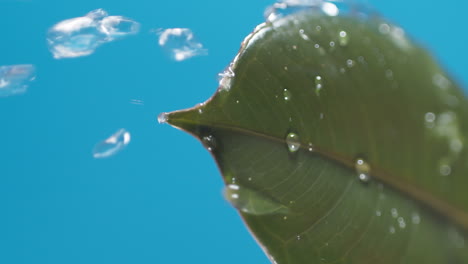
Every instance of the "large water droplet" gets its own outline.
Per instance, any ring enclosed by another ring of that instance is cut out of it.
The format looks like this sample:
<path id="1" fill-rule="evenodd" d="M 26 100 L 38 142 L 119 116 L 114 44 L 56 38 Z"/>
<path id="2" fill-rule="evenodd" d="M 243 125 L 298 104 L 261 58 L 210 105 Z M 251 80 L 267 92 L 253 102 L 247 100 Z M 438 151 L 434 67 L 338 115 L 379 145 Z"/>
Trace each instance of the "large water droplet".
<path id="1" fill-rule="evenodd" d="M 298 135 L 294 133 L 289 133 L 286 137 L 286 141 L 288 148 L 290 152 L 295 152 L 299 150 L 301 145 L 300 140 Z"/>
<path id="2" fill-rule="evenodd" d="M 320 76 L 316 76 L 315 79 L 315 92 L 317 96 L 320 96 L 320 93 L 323 87 L 322 82 L 322 77 Z"/>
<path id="3" fill-rule="evenodd" d="M 5 97 L 13 95 L 22 94 L 26 92 L 30 82 L 35 79 L 35 66 L 28 64 L 24 65 L 18 65 L 0 66 L 0 97 Z"/>
<path id="4" fill-rule="evenodd" d="M 107 12 L 102 9 L 98 9 L 88 13 L 87 15 L 62 21 L 53 26 L 49 31 L 47 36 L 47 40 L 50 50 L 53 54 L 54 58 L 58 59 L 63 58 L 70 58 L 90 55 L 94 52 L 96 48 L 107 42 L 130 35 L 135 34 L 139 31 L 139 23 L 121 16 L 108 16 Z"/>
<path id="5" fill-rule="evenodd" d="M 279 214 L 285 214 L 289 212 L 288 208 L 266 196 L 257 191 L 242 186 L 237 184 L 230 184 L 225 187 L 224 191 L 224 195 L 227 201 L 233 206 L 242 212 L 254 215 Z"/>
<path id="6" fill-rule="evenodd" d="M 101 142 L 96 145 L 93 150 L 93 158 L 106 158 L 116 154 L 125 148 L 130 142 L 131 137 L 129 132 L 124 129 L 120 129 L 115 133 L 108 138 Z"/>
<path id="7" fill-rule="evenodd" d="M 412 219 L 412 223 L 416 225 L 419 224 L 420 224 L 421 220 L 420 215 L 417 213 L 413 213 L 411 219 Z"/>
<path id="8" fill-rule="evenodd" d="M 175 61 L 182 61 L 190 58 L 195 56 L 206 55 L 208 54 L 208 50 L 204 49 L 202 44 L 197 41 L 193 33 L 190 29 L 186 28 L 171 28 L 167 29 L 158 31 L 159 37 L 159 45 L 164 48 Z"/>
<path id="9" fill-rule="evenodd" d="M 357 158 L 355 162 L 355 168 L 358 175 L 358 179 L 361 181 L 366 183 L 370 181 L 371 179 L 370 175 L 369 175 L 371 170 L 370 165 L 362 158 Z"/>

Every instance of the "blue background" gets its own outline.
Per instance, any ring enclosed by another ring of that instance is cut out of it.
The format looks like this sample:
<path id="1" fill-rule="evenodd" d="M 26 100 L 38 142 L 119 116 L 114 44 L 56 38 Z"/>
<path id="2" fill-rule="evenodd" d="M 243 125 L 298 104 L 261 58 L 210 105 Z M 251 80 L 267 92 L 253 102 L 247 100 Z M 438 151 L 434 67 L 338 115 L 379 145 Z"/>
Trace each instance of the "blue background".
<path id="1" fill-rule="evenodd" d="M 195 139 L 167 125 L 156 124 L 157 113 L 190 107 L 204 101 L 214 93 L 217 86 L 216 76 L 236 54 L 241 41 L 263 18 L 263 10 L 272 0 L 239 0 L 235 1 L 193 0 L 166 1 L 154 0 L 117 1 L 113 0 L 54 1 L 48 0 L 0 0 L 0 65 L 33 64 L 37 66 L 37 79 L 26 94 L 0 99 L 0 263 L 61 263 L 133 263 L 248 263 L 265 264 L 269 262 L 246 229 L 237 214 L 221 196 L 222 180 L 210 155 Z M 386 17 L 400 25 L 415 39 L 430 49 L 461 84 L 466 83 L 468 76 L 467 57 L 466 12 L 468 3 L 462 4 L 415 0 L 370 1 L 366 1 Z M 143 25 L 140 34 L 104 45 L 91 56 L 73 59 L 54 60 L 47 48 L 45 39 L 48 28 L 61 20 L 84 15 L 95 8 L 104 8 L 111 15 L 121 15 L 135 19 Z M 149 30 L 169 27 L 190 27 L 209 52 L 209 56 L 196 57 L 182 62 L 171 61 L 157 44 L 157 37 Z M 92 158 L 92 147 L 121 127 L 131 131 L 132 141 L 124 151 L 108 159 L 98 160 Z M 131 104 L 131 99 L 144 100 L 144 105 Z"/>

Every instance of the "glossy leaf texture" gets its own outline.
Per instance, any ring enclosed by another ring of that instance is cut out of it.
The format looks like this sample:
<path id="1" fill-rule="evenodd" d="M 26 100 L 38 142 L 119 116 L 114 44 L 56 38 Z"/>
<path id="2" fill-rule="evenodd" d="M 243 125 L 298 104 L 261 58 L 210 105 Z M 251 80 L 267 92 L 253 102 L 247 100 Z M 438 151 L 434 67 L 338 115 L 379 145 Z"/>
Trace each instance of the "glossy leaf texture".
<path id="1" fill-rule="evenodd" d="M 239 53 L 224 74 L 218 90 L 210 100 L 193 108 L 163 115 L 163 121 L 190 133 L 201 141 L 213 155 L 226 183 L 225 196 L 238 210 L 250 230 L 273 263 L 284 264 L 329 263 L 389 263 L 468 263 L 468 248 L 465 244 L 468 228 L 468 149 L 466 145 L 468 110 L 463 92 L 429 54 L 406 36 L 403 30 L 380 19 L 349 14 L 332 16 L 319 12 L 303 11 L 259 25 L 243 42 Z"/>

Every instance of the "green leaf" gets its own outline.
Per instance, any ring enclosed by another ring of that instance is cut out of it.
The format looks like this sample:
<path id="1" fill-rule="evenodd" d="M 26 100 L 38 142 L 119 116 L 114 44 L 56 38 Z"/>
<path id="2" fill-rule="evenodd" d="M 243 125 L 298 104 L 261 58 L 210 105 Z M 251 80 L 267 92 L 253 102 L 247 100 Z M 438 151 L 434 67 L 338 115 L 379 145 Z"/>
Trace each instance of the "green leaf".
<path id="1" fill-rule="evenodd" d="M 201 141 L 214 156 L 226 183 L 225 196 L 236 208 L 272 262 L 282 264 L 327 263 L 418 263 L 468 263 L 468 251 L 465 244 L 468 227 L 468 153 L 466 144 L 468 112 L 468 105 L 462 92 L 427 52 L 409 40 L 401 29 L 377 19 L 364 19 L 351 15 L 333 17 L 312 12 L 302 12 L 259 25 L 244 41 L 240 51 L 226 72 L 215 95 L 205 103 L 192 108 L 163 115 L 165 121 L 190 133 Z"/>

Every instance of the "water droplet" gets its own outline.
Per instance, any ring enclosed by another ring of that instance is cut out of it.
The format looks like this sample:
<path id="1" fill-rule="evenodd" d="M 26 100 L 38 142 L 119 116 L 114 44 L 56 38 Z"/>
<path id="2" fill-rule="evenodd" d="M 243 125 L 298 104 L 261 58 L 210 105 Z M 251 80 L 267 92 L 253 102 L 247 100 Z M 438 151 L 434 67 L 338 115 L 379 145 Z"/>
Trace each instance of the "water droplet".
<path id="1" fill-rule="evenodd" d="M 330 47 L 333 48 L 335 47 L 335 42 L 333 41 L 332 40 L 329 44 Z"/>
<path id="2" fill-rule="evenodd" d="M 160 113 L 157 118 L 158 119 L 158 123 L 161 124 L 167 123 L 168 119 L 168 113 L 162 112 L 164 113 Z"/>
<path id="3" fill-rule="evenodd" d="M 321 120 L 324 119 L 324 113 L 320 113 L 319 117 Z"/>
<path id="4" fill-rule="evenodd" d="M 289 101 L 291 98 L 291 94 L 289 90 L 288 89 L 284 89 L 283 92 L 283 97 L 285 101 Z"/>
<path id="5" fill-rule="evenodd" d="M 297 241 L 301 240 L 301 236 L 299 235 L 297 235 L 296 238 L 296 240 L 299 240 Z"/>
<path id="6" fill-rule="evenodd" d="M 320 92 L 323 86 L 322 85 L 322 77 L 320 76 L 316 76 L 315 79 L 315 92 L 317 96 L 320 96 Z"/>
<path id="7" fill-rule="evenodd" d="M 286 66 L 284 66 L 284 70 L 287 71 L 288 71 L 288 67 Z"/>
<path id="8" fill-rule="evenodd" d="M 383 213 L 379 210 L 377 210 L 375 214 L 376 214 L 376 216 L 380 217 L 382 214 Z"/>
<path id="9" fill-rule="evenodd" d="M 313 152 L 314 150 L 313 145 L 314 144 L 310 143 L 308 145 L 308 150 L 309 152 Z"/>
<path id="10" fill-rule="evenodd" d="M 26 92 L 30 82 L 35 79 L 35 66 L 28 64 L 24 65 L 18 65 L 0 66 L 0 97 L 5 97 L 15 95 L 22 94 Z"/>
<path id="11" fill-rule="evenodd" d="M 390 234 L 394 234 L 396 231 L 395 227 L 391 226 L 390 225 L 389 232 Z"/>
<path id="12" fill-rule="evenodd" d="M 412 223 L 416 225 L 419 224 L 420 224 L 421 220 L 420 215 L 417 213 L 413 213 L 411 219 L 412 219 Z"/>
<path id="13" fill-rule="evenodd" d="M 396 208 L 392 208 L 391 211 L 390 211 L 393 218 L 397 218 L 398 216 L 398 210 Z"/>
<path id="14" fill-rule="evenodd" d="M 131 137 L 129 132 L 124 129 L 120 129 L 108 138 L 101 142 L 95 145 L 93 152 L 93 158 L 106 158 L 112 156 L 116 154 L 125 148 L 130 142 Z"/>
<path id="15" fill-rule="evenodd" d="M 339 34 L 339 43 L 341 46 L 345 46 L 348 45 L 349 41 L 349 37 L 346 31 L 340 31 Z"/>
<path id="16" fill-rule="evenodd" d="M 283 220 L 287 220 L 289 218 L 287 216 L 283 216 Z"/>
<path id="17" fill-rule="evenodd" d="M 187 28 L 170 28 L 157 31 L 159 38 L 158 42 L 160 46 L 164 48 L 175 61 L 182 61 L 190 58 L 195 56 L 206 55 L 208 54 L 207 50 L 203 48 L 203 45 L 195 39 L 193 32 Z"/>
<path id="18" fill-rule="evenodd" d="M 301 145 L 300 140 L 298 135 L 294 133 L 289 133 L 286 138 L 286 141 L 289 151 L 293 153 L 299 150 Z"/>
<path id="19" fill-rule="evenodd" d="M 451 82 L 443 75 L 438 73 L 434 75 L 432 79 L 434 85 L 438 87 L 443 90 L 447 90 L 451 85 Z"/>
<path id="20" fill-rule="evenodd" d="M 107 12 L 102 9 L 97 9 L 84 16 L 69 19 L 59 22 L 49 29 L 47 36 L 47 40 L 50 50 L 53 54 L 54 58 L 58 59 L 65 58 L 71 58 L 90 55 L 100 46 L 105 43 L 133 34 L 136 34 L 139 30 L 139 23 L 121 16 L 108 16 Z"/>
<path id="21" fill-rule="evenodd" d="M 369 174 L 371 170 L 370 165 L 362 158 L 357 158 L 355 162 L 355 168 L 358 175 L 359 180 L 365 183 L 369 182 L 371 179 Z"/>
<path id="22" fill-rule="evenodd" d="M 224 196 L 231 205 L 236 208 L 240 211 L 246 213 L 254 215 L 279 214 L 287 214 L 289 210 L 284 206 L 277 202 L 265 196 L 259 192 L 237 184 L 230 184 L 225 187 L 224 192 Z"/>
<path id="23" fill-rule="evenodd" d="M 202 137 L 202 141 L 203 145 L 207 148 L 208 151 L 212 151 L 216 148 L 217 144 L 217 143 L 213 135 L 210 135 Z"/>
<path id="24" fill-rule="evenodd" d="M 348 68 L 350 68 L 354 67 L 355 63 L 354 60 L 350 59 L 349 58 L 346 62 Z"/>

